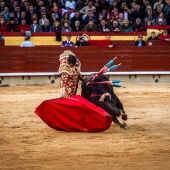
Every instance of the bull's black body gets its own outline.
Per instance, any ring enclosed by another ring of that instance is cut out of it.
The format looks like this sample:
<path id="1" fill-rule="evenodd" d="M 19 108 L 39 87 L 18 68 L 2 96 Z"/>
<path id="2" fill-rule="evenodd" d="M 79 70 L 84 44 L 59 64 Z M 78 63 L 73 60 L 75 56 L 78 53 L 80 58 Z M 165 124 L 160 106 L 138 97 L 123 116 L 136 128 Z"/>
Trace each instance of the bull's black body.
<path id="1" fill-rule="evenodd" d="M 123 113 L 122 118 L 123 120 L 127 120 L 127 116 L 125 113 L 123 106 L 121 102 L 114 92 L 113 90 L 113 86 L 104 84 L 93 84 L 89 83 L 89 80 L 90 76 L 86 78 L 85 78 L 82 83 L 82 89 L 81 94 L 82 96 L 96 105 L 102 108 L 107 112 L 113 117 L 113 122 L 119 124 L 121 128 L 124 128 L 125 125 L 121 124 L 117 118 L 118 117 L 120 116 L 121 112 Z M 93 81 L 98 82 L 105 81 L 109 81 L 109 80 L 104 74 L 100 75 Z M 103 100 L 105 101 L 99 101 L 100 97 L 105 93 L 109 93 L 111 95 L 111 99 L 110 97 L 107 97 Z"/>

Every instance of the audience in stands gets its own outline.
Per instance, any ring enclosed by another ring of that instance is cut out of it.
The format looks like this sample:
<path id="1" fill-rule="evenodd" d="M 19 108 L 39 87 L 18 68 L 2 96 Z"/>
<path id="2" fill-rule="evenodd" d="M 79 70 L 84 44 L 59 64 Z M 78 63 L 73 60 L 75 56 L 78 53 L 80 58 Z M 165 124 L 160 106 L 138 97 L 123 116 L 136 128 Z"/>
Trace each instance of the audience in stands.
<path id="1" fill-rule="evenodd" d="M 146 26 L 161 26 L 161 28 L 167 29 L 170 24 L 170 0 L 151 0 L 153 1 L 145 0 L 141 1 L 137 0 L 130 1 L 114 0 L 44 0 L 30 0 L 32 1 L 24 0 L 0 0 L 0 32 L 21 32 L 30 30 L 32 32 L 56 32 L 56 41 L 61 41 L 61 32 L 80 32 L 84 31 L 89 32 L 97 32 L 95 31 L 104 32 L 114 31 L 131 32 L 146 32 Z"/>
<path id="2" fill-rule="evenodd" d="M 146 46 L 146 43 L 143 39 L 143 37 L 140 33 L 138 36 L 138 40 L 135 41 L 135 46 Z"/>
<path id="3" fill-rule="evenodd" d="M 19 46 L 22 47 L 35 47 L 35 45 L 31 42 L 29 41 L 30 37 L 25 37 L 25 41 Z"/>
<path id="4" fill-rule="evenodd" d="M 71 40 L 71 35 L 68 35 L 66 36 L 67 40 L 63 41 L 62 42 L 61 47 L 75 47 L 75 45 Z"/>

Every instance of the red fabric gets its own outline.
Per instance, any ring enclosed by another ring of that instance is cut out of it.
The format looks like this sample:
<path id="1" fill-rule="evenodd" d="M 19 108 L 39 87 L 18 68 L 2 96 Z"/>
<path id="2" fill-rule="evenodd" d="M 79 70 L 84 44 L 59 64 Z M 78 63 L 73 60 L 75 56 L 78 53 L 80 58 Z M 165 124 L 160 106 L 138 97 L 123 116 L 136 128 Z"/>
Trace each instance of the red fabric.
<path id="1" fill-rule="evenodd" d="M 29 26 L 27 25 L 21 25 L 20 23 L 19 27 L 20 31 L 29 31 Z"/>
<path id="2" fill-rule="evenodd" d="M 109 40 L 88 40 L 88 45 L 90 46 L 94 46 L 107 47 L 111 44 L 111 41 Z"/>
<path id="3" fill-rule="evenodd" d="M 166 37 L 162 35 L 161 34 L 158 38 L 161 40 L 165 40 L 169 41 L 170 39 L 170 35 L 169 35 Z"/>
<path id="4" fill-rule="evenodd" d="M 112 122 L 112 117 L 106 112 L 101 108 L 88 101 L 84 98 L 78 95 L 75 95 L 65 99 L 55 99 L 43 101 L 36 109 L 35 112 L 48 126 L 57 130 L 62 130 L 70 132 L 82 131 L 87 132 L 98 132 L 107 130 L 110 126 Z"/>

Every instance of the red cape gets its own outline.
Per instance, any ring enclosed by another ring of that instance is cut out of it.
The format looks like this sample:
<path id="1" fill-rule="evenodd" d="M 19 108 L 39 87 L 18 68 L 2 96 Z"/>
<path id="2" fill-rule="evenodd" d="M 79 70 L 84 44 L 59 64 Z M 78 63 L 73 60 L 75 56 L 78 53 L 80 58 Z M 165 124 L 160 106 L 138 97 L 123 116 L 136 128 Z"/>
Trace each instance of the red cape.
<path id="1" fill-rule="evenodd" d="M 84 98 L 78 95 L 74 95 L 66 99 L 55 99 L 43 101 L 36 109 L 35 112 L 48 126 L 57 130 L 61 130 L 71 132 L 81 131 L 90 132 L 98 132 L 107 130 L 110 126 L 112 122 L 112 116 L 111 116 L 101 108 L 95 105 Z"/>

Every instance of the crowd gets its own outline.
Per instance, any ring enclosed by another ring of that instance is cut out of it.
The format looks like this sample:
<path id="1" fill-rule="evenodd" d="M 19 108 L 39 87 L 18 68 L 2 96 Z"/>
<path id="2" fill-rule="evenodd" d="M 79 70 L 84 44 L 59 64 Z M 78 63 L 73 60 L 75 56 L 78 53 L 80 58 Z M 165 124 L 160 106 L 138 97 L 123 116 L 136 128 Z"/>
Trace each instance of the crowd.
<path id="1" fill-rule="evenodd" d="M 170 0 L 103 0 L 0 0 L 0 32 L 23 32 L 27 31 L 36 32 L 55 32 L 58 36 L 62 32 L 79 32 L 84 31 L 89 32 L 93 32 L 97 31 L 104 32 L 118 31 L 129 32 L 135 31 L 136 32 L 146 31 L 146 26 L 165 26 L 170 25 Z"/>

